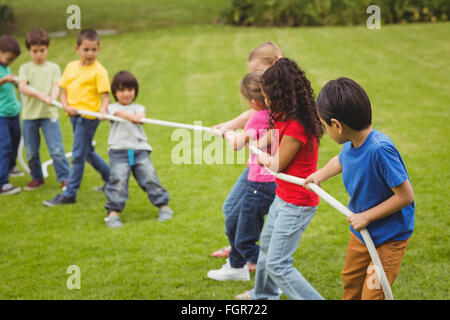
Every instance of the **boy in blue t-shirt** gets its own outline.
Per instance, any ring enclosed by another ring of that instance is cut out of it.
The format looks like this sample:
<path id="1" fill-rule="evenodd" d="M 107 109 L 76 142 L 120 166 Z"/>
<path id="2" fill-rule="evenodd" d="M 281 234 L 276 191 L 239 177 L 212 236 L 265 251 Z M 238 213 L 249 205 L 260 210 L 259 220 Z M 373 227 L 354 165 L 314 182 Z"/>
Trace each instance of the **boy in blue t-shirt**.
<path id="1" fill-rule="evenodd" d="M 20 54 L 20 46 L 14 37 L 8 35 L 0 36 L 0 138 L 0 195 L 7 195 L 19 193 L 21 188 L 12 186 L 9 182 L 9 173 L 15 166 L 16 158 L 21 135 L 20 130 L 20 124 L 19 115 L 21 108 L 21 104 L 17 98 L 14 85 L 15 81 L 15 77 L 11 72 L 9 67 Z"/>
<path id="2" fill-rule="evenodd" d="M 351 79 L 339 78 L 326 83 L 318 96 L 316 106 L 321 121 L 330 137 L 338 143 L 344 145 L 339 155 L 334 157 L 324 167 L 305 179 L 305 188 L 309 189 L 307 183 L 319 184 L 329 178 L 341 173 L 345 187 L 350 197 L 348 207 L 354 214 L 348 217 L 352 234 L 349 242 L 342 272 L 343 288 L 343 299 L 379 300 L 385 298 L 380 283 L 374 275 L 375 270 L 369 254 L 359 231 L 365 228 L 369 231 L 375 245 L 387 277 L 391 285 L 397 276 L 403 256 L 414 228 L 414 193 L 403 160 L 389 137 L 371 127 L 372 118 L 370 101 L 364 89 Z"/>

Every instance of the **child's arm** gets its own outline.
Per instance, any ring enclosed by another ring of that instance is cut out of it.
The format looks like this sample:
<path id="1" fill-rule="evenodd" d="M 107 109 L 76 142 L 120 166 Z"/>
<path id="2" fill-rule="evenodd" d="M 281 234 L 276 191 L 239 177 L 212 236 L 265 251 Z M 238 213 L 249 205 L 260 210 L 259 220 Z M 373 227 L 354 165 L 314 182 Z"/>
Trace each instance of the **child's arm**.
<path id="1" fill-rule="evenodd" d="M 250 118 L 254 111 L 255 110 L 251 109 L 244 112 L 237 117 L 233 119 L 223 123 L 214 126 L 211 128 L 217 130 L 223 135 L 226 130 L 242 129 Z"/>
<path id="2" fill-rule="evenodd" d="M 69 115 L 70 116 L 74 116 L 78 115 L 78 114 L 77 110 L 69 106 L 68 102 L 67 101 L 67 95 L 66 90 L 67 89 L 63 88 L 61 94 L 61 103 L 63 107 L 63 108 Z"/>
<path id="3" fill-rule="evenodd" d="M 391 188 L 395 194 L 388 199 L 376 206 L 366 211 L 357 214 L 353 214 L 348 217 L 348 221 L 357 232 L 364 228 L 372 222 L 376 220 L 384 218 L 394 213 L 411 204 L 414 200 L 414 193 L 411 185 L 408 179 L 403 182 L 403 183 L 396 187 Z"/>
<path id="4" fill-rule="evenodd" d="M 102 100 L 102 104 L 101 111 L 99 111 L 103 114 L 106 114 L 107 112 L 108 105 L 110 104 L 110 97 L 109 92 L 104 92 L 102 93 L 101 94 Z"/>
<path id="5" fill-rule="evenodd" d="M 51 101 L 57 100 L 59 96 L 59 93 L 60 91 L 58 82 L 54 82 L 53 85 L 51 92 L 50 99 L 51 97 Z"/>
<path id="6" fill-rule="evenodd" d="M 235 150 L 241 150 L 249 141 L 249 137 L 245 131 L 235 133 L 231 131 L 232 132 L 227 133 L 226 131 L 225 136 L 226 141 L 231 145 L 231 147 Z"/>
<path id="7" fill-rule="evenodd" d="M 278 151 L 274 156 L 270 156 L 269 154 L 265 153 L 258 156 L 258 161 L 260 164 L 265 166 L 272 171 L 277 172 L 281 172 L 287 167 L 294 157 L 297 152 L 300 148 L 302 144 L 302 142 L 290 136 L 286 135 L 281 139 Z"/>
<path id="8" fill-rule="evenodd" d="M 141 119 L 145 117 L 145 114 L 143 113 L 136 113 L 136 115 L 131 114 L 123 111 L 117 111 L 112 115 L 119 117 L 120 117 L 136 124 L 142 124 L 142 123 Z"/>
<path id="9" fill-rule="evenodd" d="M 26 80 L 20 80 L 18 86 L 19 92 L 20 92 L 25 95 L 39 100 L 42 102 L 49 104 L 51 103 L 51 98 L 47 95 L 43 93 L 32 90 L 28 87 L 27 82 Z"/>
<path id="10" fill-rule="evenodd" d="M 0 79 L 0 86 L 8 82 L 13 83 L 15 83 L 15 78 L 17 77 L 13 74 L 10 74 L 5 76 L 1 78 Z"/>
<path id="11" fill-rule="evenodd" d="M 304 186 L 305 189 L 312 191 L 310 187 L 308 185 L 309 183 L 313 183 L 319 186 L 320 186 L 322 182 L 328 179 L 341 173 L 342 171 L 342 166 L 339 161 L 339 155 L 338 155 L 329 160 L 329 161 L 323 168 L 310 175 L 310 176 L 305 179 Z"/>
<path id="12" fill-rule="evenodd" d="M 272 130 L 268 130 L 264 135 L 257 140 L 252 140 L 249 144 L 259 149 L 267 149 L 267 147 L 271 145 L 272 141 Z"/>

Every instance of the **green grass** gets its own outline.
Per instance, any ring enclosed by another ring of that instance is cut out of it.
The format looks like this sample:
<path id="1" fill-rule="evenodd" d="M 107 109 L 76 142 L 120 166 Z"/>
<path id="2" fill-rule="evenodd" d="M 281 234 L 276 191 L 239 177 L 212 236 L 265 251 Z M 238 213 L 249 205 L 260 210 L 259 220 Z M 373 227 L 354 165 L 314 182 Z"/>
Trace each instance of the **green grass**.
<path id="1" fill-rule="evenodd" d="M 305 70 L 316 92 L 330 79 L 345 76 L 355 79 L 366 89 L 372 101 L 374 127 L 390 136 L 402 155 L 415 190 L 416 210 L 416 227 L 392 291 L 396 299 L 449 299 L 449 205 L 447 192 L 450 188 L 449 141 L 449 60 L 450 44 L 443 40 L 449 35 L 450 23 L 435 24 L 393 25 L 374 32 L 362 27 L 280 29 L 235 28 L 223 26 L 182 26 L 103 37 L 99 59 L 107 68 L 111 77 L 119 70 L 129 70 L 136 75 L 140 83 L 139 103 L 146 105 L 148 117 L 186 123 L 201 120 L 208 126 L 230 119 L 246 109 L 239 97 L 239 81 L 246 72 L 246 58 L 251 49 L 264 41 L 273 40 Z M 221 206 L 236 179 L 243 169 L 243 165 L 174 165 L 171 161 L 171 150 L 178 143 L 171 140 L 172 128 L 145 125 L 145 130 L 154 149 L 152 156 L 158 175 L 172 197 L 170 204 L 175 211 L 174 220 L 164 223 L 157 222 L 157 209 L 152 206 L 134 180 L 130 183 L 130 197 L 122 217 L 124 228 L 108 230 L 103 222 L 105 195 L 93 192 L 93 187 L 102 183 L 100 177 L 91 167 L 87 167 L 76 205 L 57 208 L 43 208 L 42 200 L 53 198 L 60 190 L 52 168 L 45 186 L 38 190 L 0 198 L 0 299 L 232 299 L 234 295 L 250 288 L 254 281 L 243 283 L 211 281 L 206 278 L 208 270 L 220 267 L 223 262 L 209 257 L 209 253 L 227 244 Z M 344 216 L 322 201 L 318 213 L 304 234 L 295 256 L 295 266 L 326 299 L 342 299 L 340 274 L 350 233 Z M 48 58 L 62 66 L 75 58 L 74 37 L 53 40 Z M 341 148 L 326 135 L 321 142 L 318 161 L 321 167 Z M 339 176 L 323 184 L 324 189 L 344 203 L 349 200 Z M 109 126 L 102 122 L 96 134 L 96 151 L 107 160 L 107 139 Z M 81 290 L 67 290 L 68 265 L 78 265 L 81 269 Z M 71 150 L 72 136 L 69 120 L 61 114 L 65 151 Z M 12 66 L 14 73 L 28 58 L 26 52 Z M 23 186 L 29 181 L 29 177 L 12 179 L 13 184 Z M 48 159 L 48 153 L 44 146 L 41 158 Z"/>
<path id="2" fill-rule="evenodd" d="M 43 28 L 48 31 L 67 31 L 66 22 L 70 15 L 66 11 L 70 5 L 78 5 L 81 12 L 81 28 L 116 29 L 120 31 L 143 30 L 165 26 L 204 24 L 218 22 L 222 11 L 228 6 L 230 0 L 202 0 L 198 1 L 186 0 L 107 0 L 98 0 L 94 1 L 86 0 L 43 0 L 38 2 L 34 0 L 0 0 L 0 3 L 9 3 L 13 8 L 16 16 L 15 33 L 24 34 L 30 29 L 36 27 Z"/>

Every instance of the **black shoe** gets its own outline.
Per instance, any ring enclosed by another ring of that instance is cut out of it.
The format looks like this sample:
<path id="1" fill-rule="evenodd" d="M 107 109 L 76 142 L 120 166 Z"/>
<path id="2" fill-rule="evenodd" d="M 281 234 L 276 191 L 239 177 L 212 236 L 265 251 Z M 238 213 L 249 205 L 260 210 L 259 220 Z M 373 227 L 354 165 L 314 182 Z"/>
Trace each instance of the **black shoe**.
<path id="1" fill-rule="evenodd" d="M 76 202 L 76 197 L 66 198 L 59 194 L 52 200 L 47 200 L 43 201 L 43 205 L 48 207 L 59 206 L 57 205 L 75 204 Z"/>

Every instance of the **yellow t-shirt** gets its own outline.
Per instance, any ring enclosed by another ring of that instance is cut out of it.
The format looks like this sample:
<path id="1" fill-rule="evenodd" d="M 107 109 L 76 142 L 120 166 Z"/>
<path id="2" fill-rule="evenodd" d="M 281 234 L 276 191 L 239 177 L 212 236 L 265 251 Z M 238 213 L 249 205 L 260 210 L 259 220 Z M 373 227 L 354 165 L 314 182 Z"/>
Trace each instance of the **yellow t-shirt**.
<path id="1" fill-rule="evenodd" d="M 87 66 L 80 66 L 80 60 L 76 60 L 67 65 L 59 82 L 60 87 L 66 89 L 67 101 L 72 108 L 96 112 L 99 112 L 101 108 L 101 93 L 110 92 L 110 88 L 107 70 L 97 61 Z M 84 116 L 85 118 L 94 119 L 94 118 L 88 116 Z"/>

